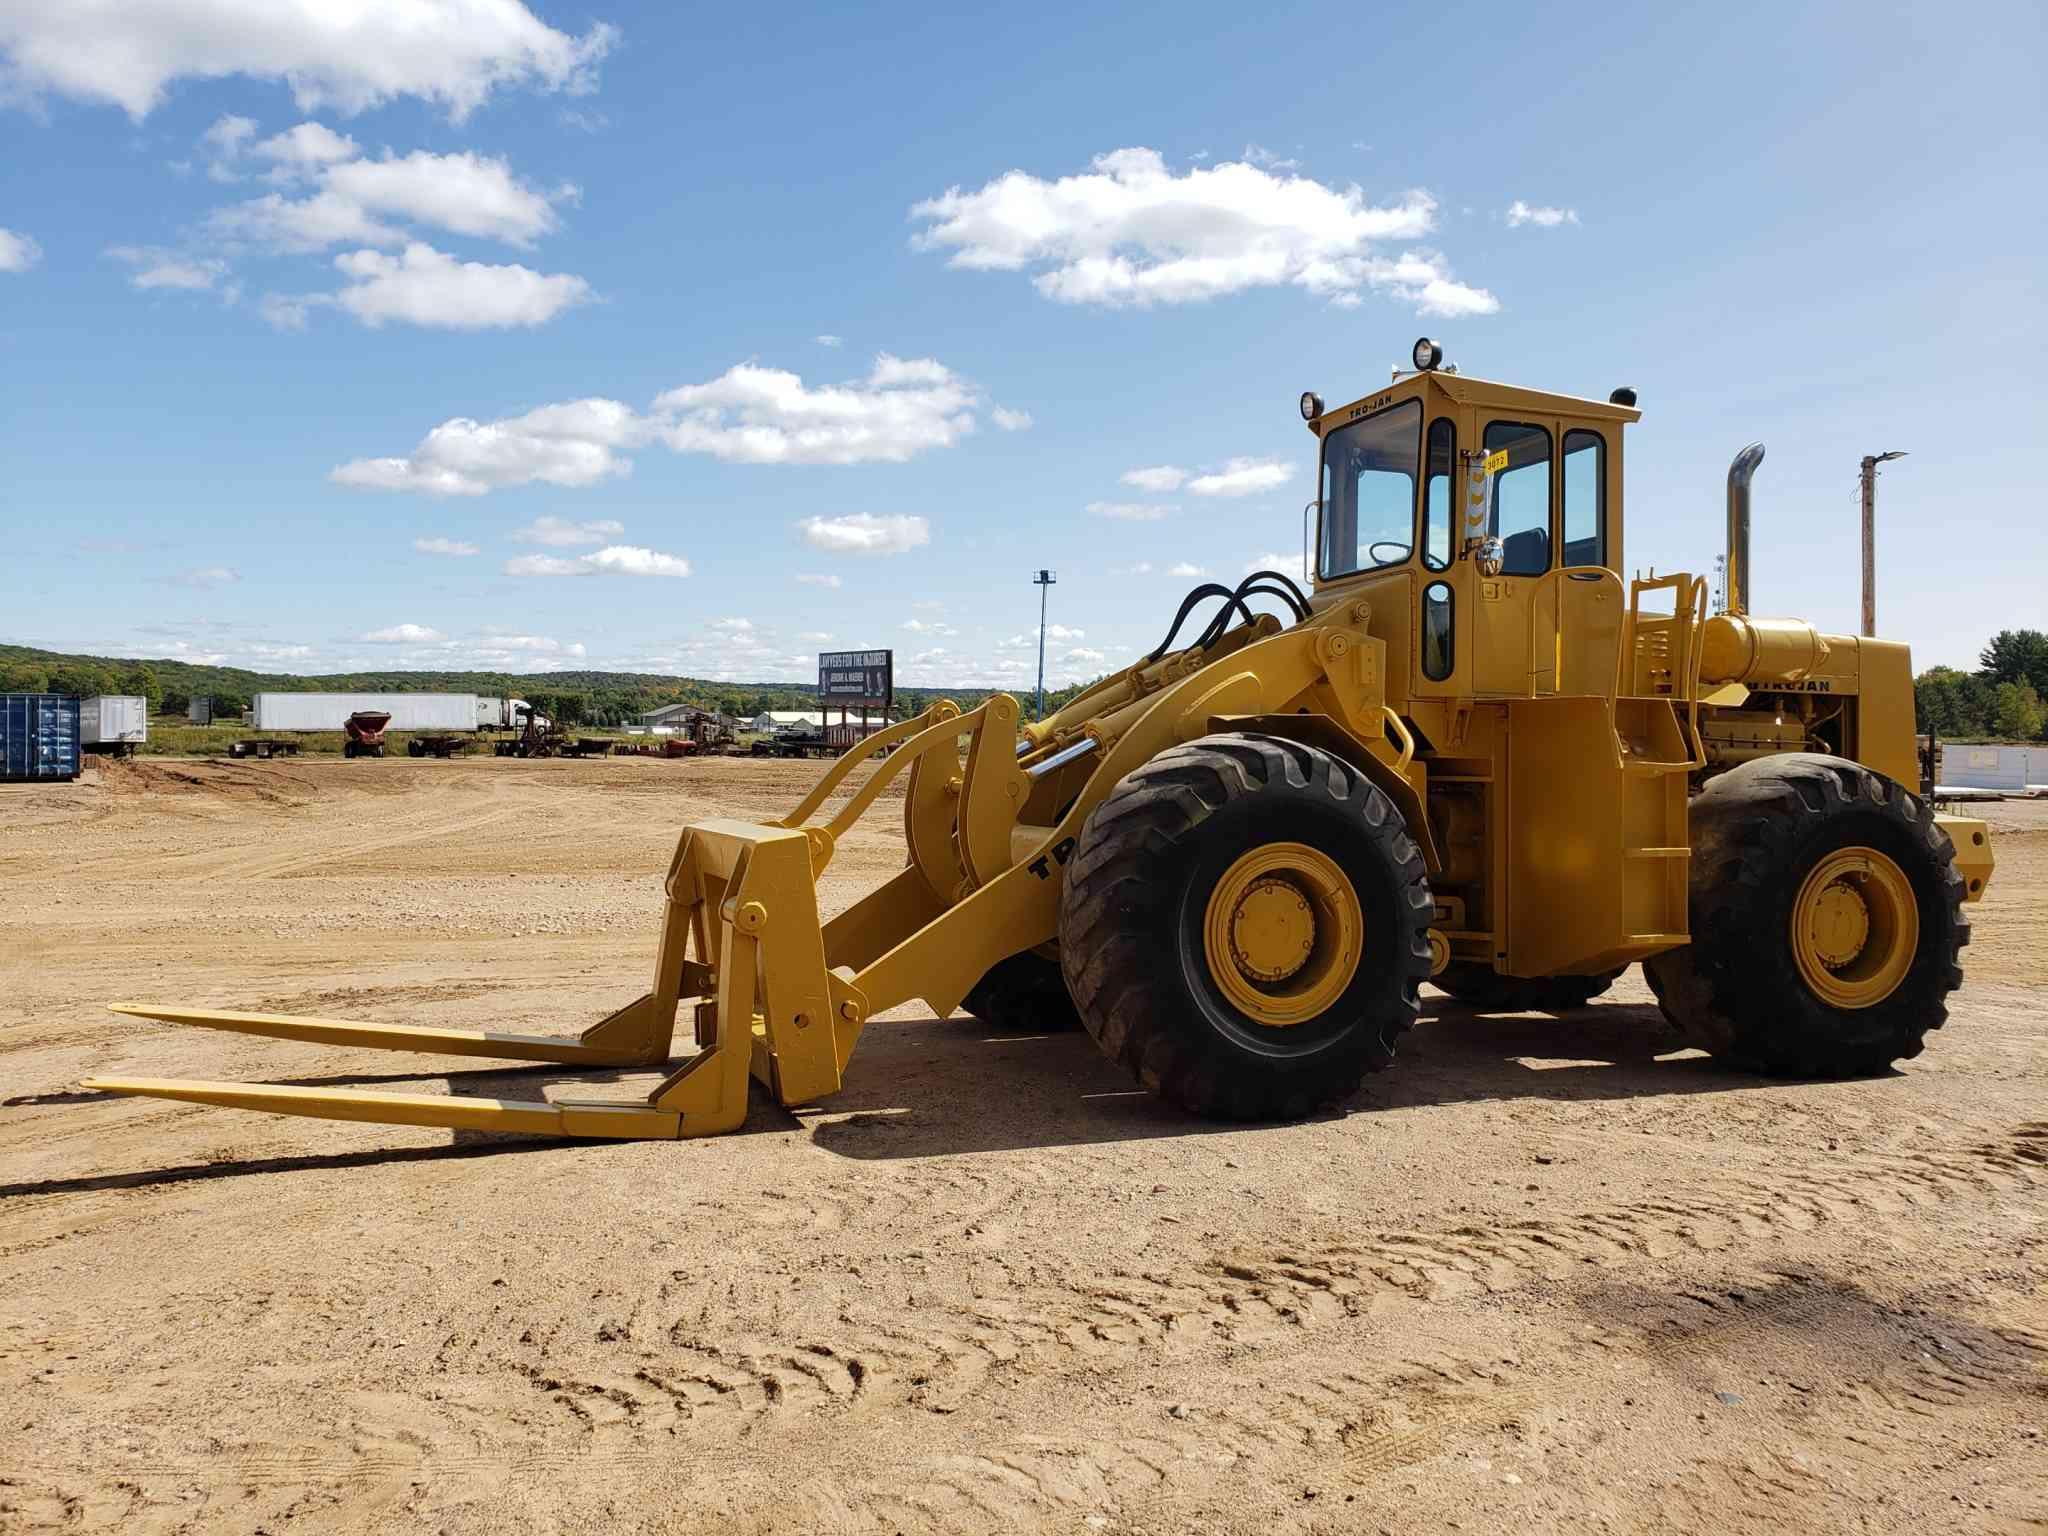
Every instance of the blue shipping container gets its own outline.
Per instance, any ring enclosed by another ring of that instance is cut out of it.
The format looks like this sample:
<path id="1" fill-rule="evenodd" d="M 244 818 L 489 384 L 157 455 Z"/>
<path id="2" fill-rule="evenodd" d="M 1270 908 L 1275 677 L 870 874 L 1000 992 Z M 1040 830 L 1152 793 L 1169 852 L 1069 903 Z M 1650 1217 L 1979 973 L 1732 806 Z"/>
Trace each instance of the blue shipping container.
<path id="1" fill-rule="evenodd" d="M 0 781 L 59 781 L 75 779 L 80 771 L 80 699 L 77 695 L 0 693 Z"/>

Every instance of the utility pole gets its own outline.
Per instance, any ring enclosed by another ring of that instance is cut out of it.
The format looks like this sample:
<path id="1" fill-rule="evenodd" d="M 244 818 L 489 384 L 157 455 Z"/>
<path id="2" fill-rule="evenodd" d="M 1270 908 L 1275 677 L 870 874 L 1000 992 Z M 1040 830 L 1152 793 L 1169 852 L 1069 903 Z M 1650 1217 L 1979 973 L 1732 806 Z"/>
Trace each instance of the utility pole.
<path id="1" fill-rule="evenodd" d="M 1045 644 L 1046 632 L 1047 600 L 1050 586 L 1056 583 L 1056 574 L 1050 570 L 1040 569 L 1034 578 L 1034 584 L 1041 586 L 1041 621 L 1039 631 L 1037 696 L 1035 714 L 1035 719 L 1043 720 Z"/>
<path id="2" fill-rule="evenodd" d="M 1875 501 L 1875 481 L 1879 464 L 1907 456 L 1905 451 L 1889 451 L 1879 455 L 1865 455 L 1861 461 L 1862 622 L 1862 635 L 1869 638 L 1876 635 L 1875 557 L 1874 519 Z"/>

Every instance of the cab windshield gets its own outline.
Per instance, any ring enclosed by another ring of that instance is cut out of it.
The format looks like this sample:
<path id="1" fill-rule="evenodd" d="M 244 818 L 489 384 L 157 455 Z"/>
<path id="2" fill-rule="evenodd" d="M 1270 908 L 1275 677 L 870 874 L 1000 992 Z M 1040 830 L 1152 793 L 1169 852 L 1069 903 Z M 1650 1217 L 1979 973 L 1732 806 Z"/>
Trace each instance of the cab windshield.
<path id="1" fill-rule="evenodd" d="M 1321 488 L 1322 510 L 1320 576 L 1327 579 L 1406 562 L 1413 550 L 1417 483 L 1423 413 L 1420 400 L 1409 400 L 1330 432 L 1324 442 Z"/>

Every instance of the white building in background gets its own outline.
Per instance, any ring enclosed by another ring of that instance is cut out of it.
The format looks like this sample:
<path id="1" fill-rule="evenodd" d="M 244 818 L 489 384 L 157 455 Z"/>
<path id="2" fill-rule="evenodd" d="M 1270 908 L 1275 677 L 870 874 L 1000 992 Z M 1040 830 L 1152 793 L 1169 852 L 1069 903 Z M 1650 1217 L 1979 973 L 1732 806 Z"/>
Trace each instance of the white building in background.
<path id="1" fill-rule="evenodd" d="M 823 716 L 819 712 L 811 711 L 770 710 L 759 713 L 748 723 L 748 730 L 762 734 L 801 733 L 816 733 L 821 729 Z"/>

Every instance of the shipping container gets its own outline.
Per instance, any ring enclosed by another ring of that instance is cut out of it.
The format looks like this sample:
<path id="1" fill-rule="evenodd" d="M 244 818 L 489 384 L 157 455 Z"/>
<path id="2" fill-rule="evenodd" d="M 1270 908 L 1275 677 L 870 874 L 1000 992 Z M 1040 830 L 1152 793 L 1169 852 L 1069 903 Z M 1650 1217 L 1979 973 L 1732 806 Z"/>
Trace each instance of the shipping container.
<path id="1" fill-rule="evenodd" d="M 147 699 L 140 696 L 91 696 L 80 701 L 80 745 L 103 755 L 127 755 L 147 741 Z"/>
<path id="2" fill-rule="evenodd" d="M 0 781 L 68 781 L 76 778 L 80 770 L 79 725 L 79 699 L 76 695 L 0 693 Z"/>
<path id="3" fill-rule="evenodd" d="M 2022 792 L 2028 784 L 2029 749 L 2022 746 L 1985 745 L 1943 741 L 1941 745 L 1941 760 L 1936 782 L 1941 786 Z"/>
<path id="4" fill-rule="evenodd" d="M 339 731 L 350 715 L 360 711 L 379 711 L 391 715 L 389 729 L 400 731 L 473 732 L 479 727 L 478 696 L 467 693 L 349 693 L 263 692 L 255 695 L 249 723 L 262 732 Z"/>
<path id="5" fill-rule="evenodd" d="M 200 695 L 189 698 L 187 714 L 189 723 L 195 726 L 207 726 L 213 723 L 213 702 L 211 696 Z"/>

